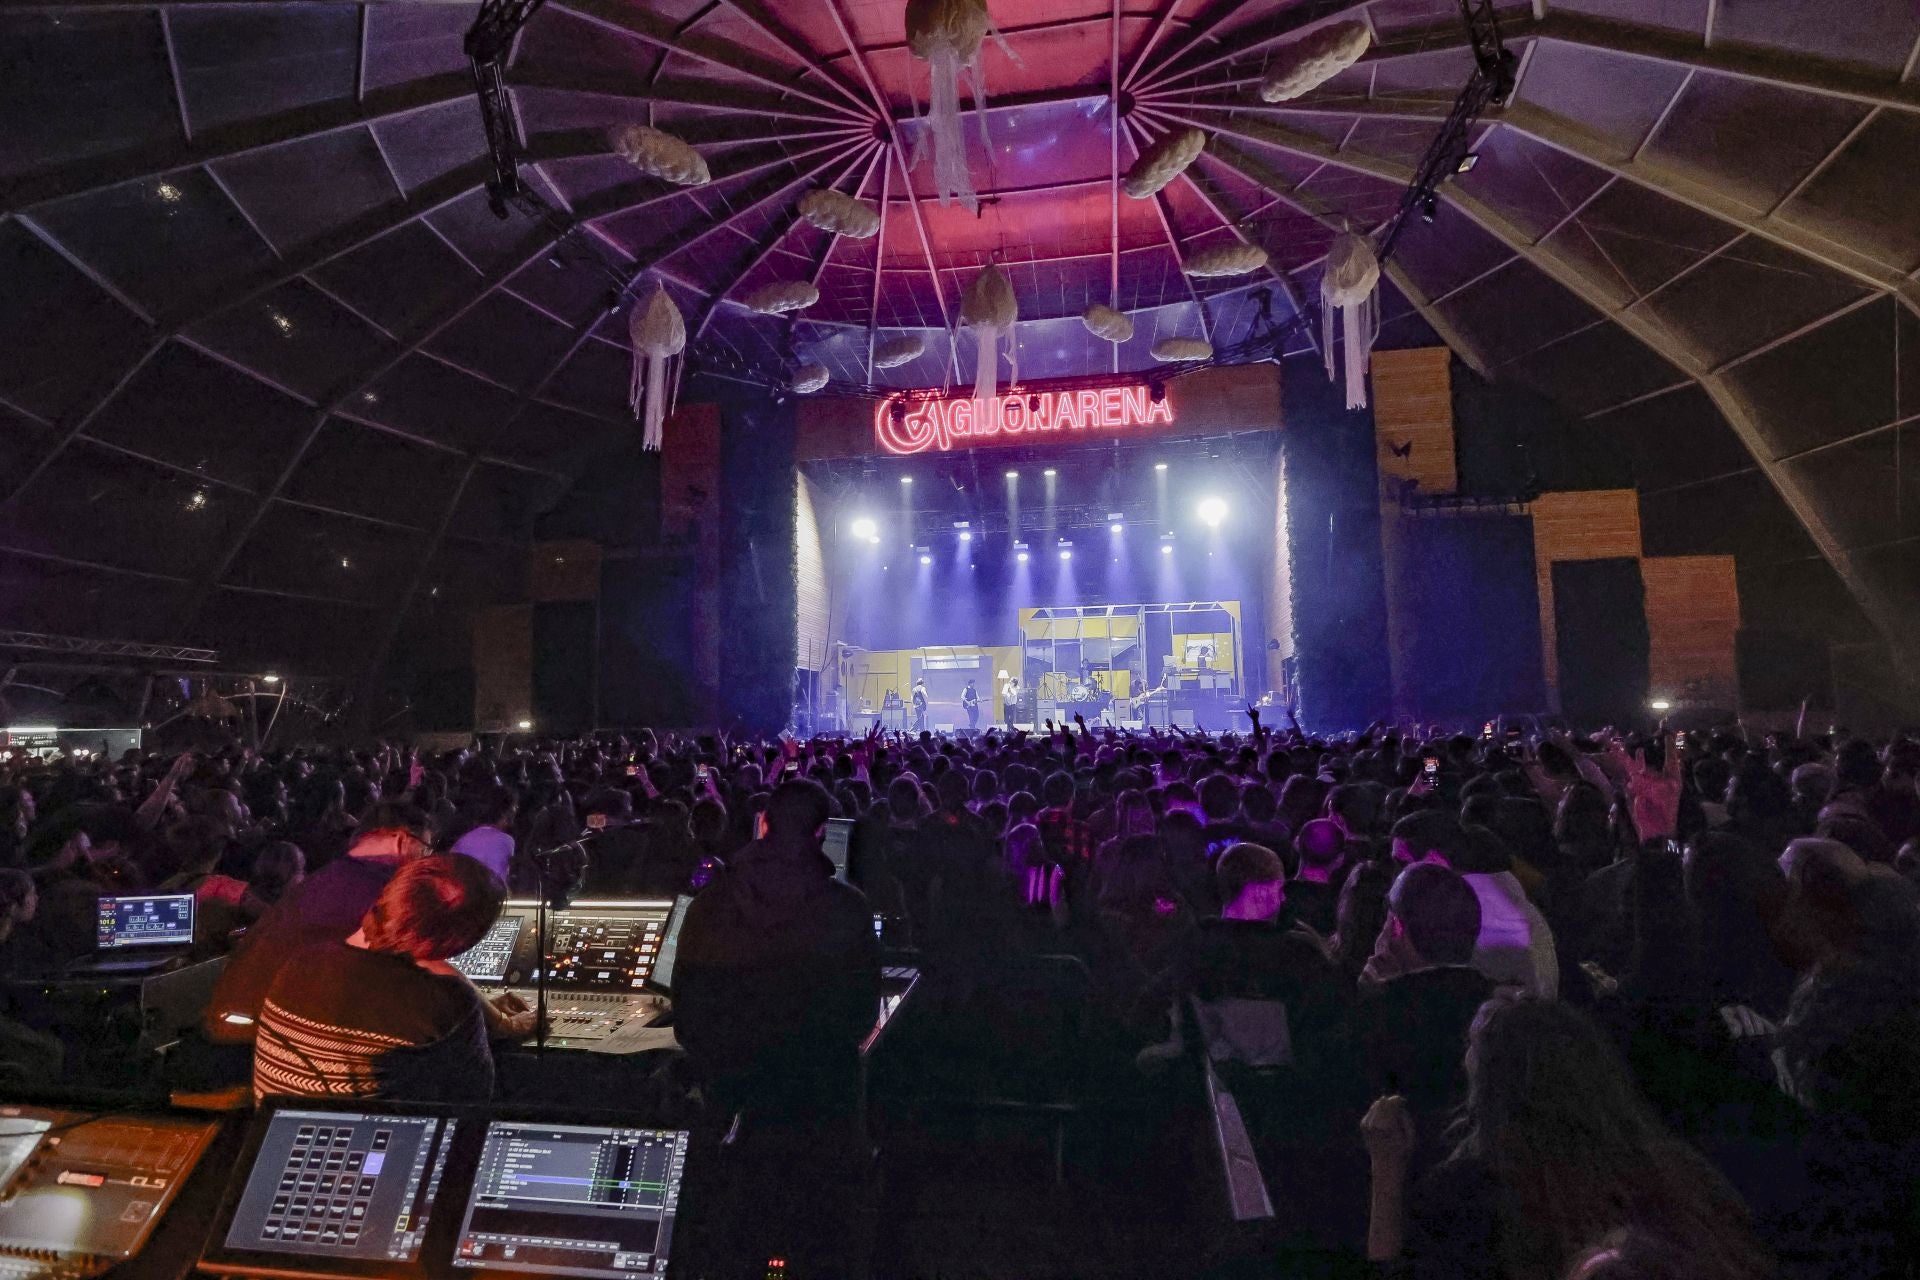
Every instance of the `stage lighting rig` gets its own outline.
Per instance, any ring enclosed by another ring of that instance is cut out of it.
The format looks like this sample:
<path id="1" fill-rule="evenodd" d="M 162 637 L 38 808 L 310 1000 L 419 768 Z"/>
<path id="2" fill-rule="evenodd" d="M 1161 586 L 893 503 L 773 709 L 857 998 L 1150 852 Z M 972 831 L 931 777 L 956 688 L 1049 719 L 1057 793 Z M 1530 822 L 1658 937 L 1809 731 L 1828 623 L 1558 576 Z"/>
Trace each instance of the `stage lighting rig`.
<path id="1" fill-rule="evenodd" d="M 1210 496 L 1202 500 L 1198 506 L 1197 513 L 1201 521 L 1210 527 L 1217 528 L 1224 522 L 1228 512 L 1228 505 L 1222 498 Z"/>
<path id="2" fill-rule="evenodd" d="M 878 529 L 877 522 L 869 517 L 858 517 L 851 522 L 850 531 L 854 538 L 864 540 L 871 540 L 877 538 Z"/>
<path id="3" fill-rule="evenodd" d="M 1449 177 L 1471 171 L 1478 159 L 1470 148 L 1470 134 L 1487 107 L 1504 104 L 1515 88 L 1518 64 L 1515 55 L 1503 45 L 1493 0 L 1459 0 L 1476 68 L 1456 99 L 1449 114 L 1427 150 L 1380 242 L 1378 257 L 1383 265 L 1389 260 L 1410 215 L 1417 215 L 1428 224 L 1438 216 L 1438 187 Z"/>
<path id="4" fill-rule="evenodd" d="M 509 216 L 509 203 L 519 200 L 525 192 L 517 171 L 521 142 L 512 117 L 506 89 L 506 67 L 515 39 L 546 0 L 483 0 L 478 14 L 465 35 L 464 44 L 481 110 L 483 126 L 494 171 L 486 184 L 490 209 L 503 221 Z"/>

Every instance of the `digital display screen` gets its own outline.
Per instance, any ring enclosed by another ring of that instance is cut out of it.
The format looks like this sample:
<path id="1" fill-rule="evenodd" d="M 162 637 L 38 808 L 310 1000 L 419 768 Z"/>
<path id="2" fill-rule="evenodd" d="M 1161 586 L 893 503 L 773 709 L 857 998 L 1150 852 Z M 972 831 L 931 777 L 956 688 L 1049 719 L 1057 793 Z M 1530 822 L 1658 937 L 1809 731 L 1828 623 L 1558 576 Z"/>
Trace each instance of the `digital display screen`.
<path id="1" fill-rule="evenodd" d="M 613 1280 L 666 1273 L 689 1137 L 686 1130 L 660 1130 L 493 1121 L 489 1124 L 454 1251 L 454 1267 Z"/>
<path id="2" fill-rule="evenodd" d="M 275 1112 L 250 1170 L 224 1243 L 232 1250 L 375 1262 L 414 1263 L 418 1258 L 458 1122 L 430 1117 L 294 1110 Z"/>
<path id="3" fill-rule="evenodd" d="M 854 824 L 851 819 L 828 819 L 823 848 L 826 855 L 834 865 L 836 878 L 844 882 L 848 880 L 850 847 Z"/>
<path id="4" fill-rule="evenodd" d="M 548 979 L 552 983 L 607 990 L 639 990 L 645 985 L 657 957 L 665 930 L 665 914 L 643 917 L 632 914 L 599 915 L 577 910 L 557 912 L 550 925 L 551 939 L 547 949 L 553 965 Z"/>
<path id="5" fill-rule="evenodd" d="M 675 901 L 651 972 L 651 985 L 658 991 L 671 992 L 680 933 L 688 910 L 693 900 L 690 895 L 679 895 Z"/>
<path id="6" fill-rule="evenodd" d="M 103 951 L 134 947 L 172 945 L 187 947 L 194 942 L 194 894 L 180 894 L 132 896 L 105 896 L 98 900 L 96 946 Z"/>
<path id="7" fill-rule="evenodd" d="M 524 917 L 514 914 L 504 914 L 494 924 L 484 938 L 468 950 L 452 958 L 449 962 L 472 981 L 484 983 L 504 983 L 511 966 L 516 947 L 525 923 Z"/>

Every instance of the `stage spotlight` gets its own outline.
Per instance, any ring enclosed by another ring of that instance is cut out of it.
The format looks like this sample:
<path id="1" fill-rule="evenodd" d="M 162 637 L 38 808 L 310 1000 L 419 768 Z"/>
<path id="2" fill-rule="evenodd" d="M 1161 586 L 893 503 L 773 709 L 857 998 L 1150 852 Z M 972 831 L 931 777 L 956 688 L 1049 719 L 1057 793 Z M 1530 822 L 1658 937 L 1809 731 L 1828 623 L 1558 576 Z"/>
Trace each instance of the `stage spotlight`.
<path id="1" fill-rule="evenodd" d="M 1662 698 L 1652 700 L 1649 705 L 1652 710 L 1658 712 L 1665 712 L 1671 709 L 1671 701 L 1667 699 Z"/>
<path id="2" fill-rule="evenodd" d="M 532 721 L 525 719 L 517 721 L 517 728 L 522 731 L 528 731 L 532 729 Z"/>
<path id="3" fill-rule="evenodd" d="M 958 536 L 961 543 L 970 543 L 973 535 L 970 530 L 962 530 Z"/>
<path id="4" fill-rule="evenodd" d="M 932 557 L 928 554 L 922 554 L 919 558 L 919 563 L 924 566 L 932 564 Z"/>
<path id="5" fill-rule="evenodd" d="M 1025 551 L 1021 551 L 1016 554 L 1016 560 L 1021 563 L 1026 563 L 1029 559 L 1029 553 Z"/>
<path id="6" fill-rule="evenodd" d="M 1171 543 L 1163 542 L 1160 548 L 1160 552 L 1164 555 L 1170 555 L 1173 551 L 1173 547 Z"/>
<path id="7" fill-rule="evenodd" d="M 1016 560 L 1022 563 L 1029 561 L 1029 545 L 1023 541 L 1015 541 L 1014 546 L 1016 554 Z"/>
<path id="8" fill-rule="evenodd" d="M 870 545 L 877 546 L 880 544 L 880 537 L 876 534 L 869 538 Z"/>
<path id="9" fill-rule="evenodd" d="M 1017 481 L 1020 474 L 1018 470 L 1008 470 L 1005 474 L 1005 478 L 1010 481 Z"/>
<path id="10" fill-rule="evenodd" d="M 1123 532 L 1124 525 L 1119 522 L 1114 522 L 1109 525 L 1110 534 L 1119 534 Z"/>
<path id="11" fill-rule="evenodd" d="M 877 534 L 877 522 L 868 516 L 854 519 L 850 527 L 852 535 L 858 539 L 875 539 Z"/>
<path id="12" fill-rule="evenodd" d="M 1043 472 L 1043 477 L 1051 479 L 1057 475 L 1055 468 L 1046 468 Z"/>
<path id="13" fill-rule="evenodd" d="M 1198 514 L 1201 521 L 1211 527 L 1217 528 L 1225 519 L 1228 511 L 1227 502 L 1217 497 L 1208 497 L 1201 501 L 1198 508 Z"/>
<path id="14" fill-rule="evenodd" d="M 1073 554 L 1071 548 L 1063 548 L 1059 553 L 1059 558 L 1064 561 L 1071 560 Z"/>
<path id="15" fill-rule="evenodd" d="M 902 476 L 899 481 L 903 485 L 913 485 L 913 478 L 910 476 Z"/>
<path id="16" fill-rule="evenodd" d="M 1168 464 L 1163 462 L 1155 464 L 1155 471 L 1165 473 L 1168 469 Z"/>

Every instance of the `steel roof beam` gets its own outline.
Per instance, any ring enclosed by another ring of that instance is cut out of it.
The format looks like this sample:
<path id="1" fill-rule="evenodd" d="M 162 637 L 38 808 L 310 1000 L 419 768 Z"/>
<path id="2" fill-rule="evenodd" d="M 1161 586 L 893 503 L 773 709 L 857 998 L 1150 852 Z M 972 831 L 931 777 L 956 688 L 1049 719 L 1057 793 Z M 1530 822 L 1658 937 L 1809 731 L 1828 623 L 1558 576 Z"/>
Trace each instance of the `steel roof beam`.
<path id="1" fill-rule="evenodd" d="M 553 0 L 552 6 L 607 29 L 628 35 L 648 44 L 815 104 L 836 116 L 866 123 L 870 118 L 853 108 L 794 84 L 786 77 L 789 68 L 766 62 L 731 42 L 689 31 L 681 31 L 666 20 L 648 13 L 645 9 L 608 0 Z"/>
<path id="2" fill-rule="evenodd" d="M 1912 610 L 1920 595 L 1910 587 L 1898 596 L 1884 589 L 1878 576 L 1870 577 L 1855 562 L 1825 507 L 1773 454 L 1751 410 L 1703 352 L 1682 334 L 1628 308 L 1610 311 L 1615 322 L 1667 362 L 1689 375 L 1708 395 L 1756 463 L 1909 672 L 1920 671 L 1920 652 L 1911 633 Z M 1582 264 L 1532 240 L 1502 215 L 1455 184 L 1442 184 L 1439 195 L 1544 275 L 1604 315 L 1618 305 L 1607 288 Z M 1339 167 L 1404 186 L 1414 178 L 1412 168 L 1389 161 L 1337 151 L 1318 138 L 1258 122 L 1219 130 L 1252 142 L 1327 161 Z"/>
<path id="3" fill-rule="evenodd" d="M 0 187 L 0 214 L 12 213 L 45 203 L 133 182 L 153 180 L 184 169 L 247 155 L 297 141 L 409 116 L 472 97 L 472 86 L 464 75 L 436 75 L 375 91 L 364 100 L 348 97 L 198 133 L 192 142 L 181 140 L 141 146 L 31 171 Z"/>

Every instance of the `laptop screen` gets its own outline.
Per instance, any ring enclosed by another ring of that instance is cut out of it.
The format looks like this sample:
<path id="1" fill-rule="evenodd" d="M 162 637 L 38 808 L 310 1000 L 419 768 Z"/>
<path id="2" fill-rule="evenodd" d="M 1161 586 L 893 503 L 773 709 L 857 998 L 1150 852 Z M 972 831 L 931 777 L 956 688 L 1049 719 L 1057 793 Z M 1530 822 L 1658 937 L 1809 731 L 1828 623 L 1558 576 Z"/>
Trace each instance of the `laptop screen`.
<path id="1" fill-rule="evenodd" d="M 139 947 L 166 946 L 190 947 L 194 941 L 195 899 L 192 893 L 157 895 L 102 896 L 98 901 L 96 945 L 100 952 Z"/>

